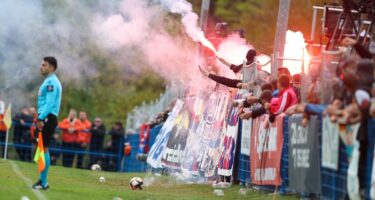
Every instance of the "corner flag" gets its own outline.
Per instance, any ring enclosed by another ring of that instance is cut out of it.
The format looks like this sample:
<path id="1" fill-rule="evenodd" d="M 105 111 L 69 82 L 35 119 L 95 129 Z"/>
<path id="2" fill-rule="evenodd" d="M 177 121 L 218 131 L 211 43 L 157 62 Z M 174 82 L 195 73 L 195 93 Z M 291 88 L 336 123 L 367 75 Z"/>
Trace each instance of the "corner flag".
<path id="1" fill-rule="evenodd" d="M 38 165 L 38 172 L 40 172 L 44 170 L 45 166 L 45 159 L 43 143 L 42 133 L 43 132 L 39 131 L 38 136 L 38 144 L 34 158 L 34 163 L 35 161 Z"/>
<path id="2" fill-rule="evenodd" d="M 11 128 L 12 122 L 11 109 L 11 105 L 10 103 L 5 113 L 3 121 L 8 130 Z"/>

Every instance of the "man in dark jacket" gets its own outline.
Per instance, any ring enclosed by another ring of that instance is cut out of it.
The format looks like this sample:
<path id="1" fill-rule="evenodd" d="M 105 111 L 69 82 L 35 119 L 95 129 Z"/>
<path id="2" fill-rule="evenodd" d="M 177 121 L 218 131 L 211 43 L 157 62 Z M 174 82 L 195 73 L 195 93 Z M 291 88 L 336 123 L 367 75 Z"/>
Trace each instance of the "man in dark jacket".
<path id="1" fill-rule="evenodd" d="M 97 153 L 102 153 L 103 149 L 103 145 L 105 133 L 106 133 L 106 129 L 103 123 L 101 118 L 97 117 L 96 117 L 90 131 L 91 132 L 90 151 L 90 152 Z M 101 157 L 100 155 L 90 155 L 90 165 L 98 163 Z"/>
<path id="2" fill-rule="evenodd" d="M 114 123 L 114 124 L 109 132 L 109 135 L 111 135 L 111 145 L 108 150 L 110 151 L 109 154 L 121 155 L 123 151 L 122 150 L 123 139 L 125 134 L 124 135 L 124 130 L 123 126 L 121 122 L 118 121 Z M 109 160 L 108 170 L 113 171 L 115 171 L 117 168 L 118 163 L 119 159 L 117 155 L 116 157 L 111 157 Z"/>
<path id="3" fill-rule="evenodd" d="M 22 108 L 21 112 L 16 114 L 13 118 L 14 126 L 14 133 L 13 140 L 14 144 L 21 145 L 23 146 L 16 147 L 16 151 L 20 160 L 23 161 L 31 161 L 31 152 L 32 146 L 30 132 L 30 128 L 33 120 L 31 115 L 30 115 L 28 110 L 25 106 L 25 108 Z"/>

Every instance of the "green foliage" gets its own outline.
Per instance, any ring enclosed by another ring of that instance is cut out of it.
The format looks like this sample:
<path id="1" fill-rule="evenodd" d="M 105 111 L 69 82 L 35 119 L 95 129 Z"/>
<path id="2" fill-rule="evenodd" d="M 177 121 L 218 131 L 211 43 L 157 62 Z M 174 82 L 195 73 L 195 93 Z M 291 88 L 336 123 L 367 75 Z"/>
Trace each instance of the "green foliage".
<path id="1" fill-rule="evenodd" d="M 74 82 L 64 84 L 64 92 L 61 106 L 62 110 L 60 118 L 66 117 L 69 109 L 74 108 L 78 110 L 86 111 L 89 115 L 91 119 L 97 116 L 102 118 L 107 126 L 118 120 L 125 122 L 127 112 L 131 111 L 134 107 L 140 104 L 144 101 L 149 101 L 157 98 L 164 91 L 164 80 L 153 73 L 145 71 L 140 76 L 129 81 L 125 84 L 125 80 L 121 77 L 121 73 L 103 73 L 95 78 L 88 78 L 87 82 L 91 83 L 84 87 L 78 87 Z"/>
<path id="2" fill-rule="evenodd" d="M 279 0 L 215 0 L 217 1 L 211 0 L 211 7 L 210 14 L 217 22 L 221 21 L 229 23 L 230 30 L 241 28 L 246 31 L 246 37 L 250 44 L 252 44 L 260 52 L 268 54 L 272 53 L 273 49 L 274 37 L 276 31 L 276 27 L 279 3 Z M 312 15 L 313 10 L 311 6 L 315 5 L 324 6 L 324 0 L 313 0 L 309 1 L 291 0 L 288 25 L 288 29 L 295 31 L 301 31 L 304 35 L 305 39 L 308 39 L 311 31 Z M 196 12 L 199 13 L 200 6 L 198 5 L 203 1 L 194 0 L 190 0 L 193 4 Z M 319 28 L 320 22 L 318 21 L 317 28 Z M 319 19 L 322 16 L 318 16 Z"/>

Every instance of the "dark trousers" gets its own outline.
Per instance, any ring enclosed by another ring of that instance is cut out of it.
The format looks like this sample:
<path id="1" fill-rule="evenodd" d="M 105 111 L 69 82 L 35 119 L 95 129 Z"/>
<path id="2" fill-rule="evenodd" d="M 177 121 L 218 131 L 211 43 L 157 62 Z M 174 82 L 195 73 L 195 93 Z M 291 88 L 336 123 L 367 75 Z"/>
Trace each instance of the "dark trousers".
<path id="1" fill-rule="evenodd" d="M 101 154 L 103 153 L 103 140 L 96 140 L 93 138 L 92 138 L 89 149 L 90 153 L 98 153 Z M 90 154 L 90 158 L 89 165 L 90 166 L 93 164 L 99 164 L 100 160 L 102 159 L 102 155 L 92 155 Z"/>
<path id="2" fill-rule="evenodd" d="M 72 143 L 62 142 L 62 149 L 65 150 L 69 150 L 69 152 L 65 152 L 61 153 L 63 154 L 63 166 L 66 167 L 72 167 L 73 161 L 74 161 L 75 153 L 76 152 L 70 152 L 71 151 L 75 151 L 77 146 L 75 142 Z"/>
<path id="3" fill-rule="evenodd" d="M 82 146 L 82 144 L 78 143 L 77 146 L 77 151 L 81 151 L 81 153 L 77 153 L 77 168 L 81 168 L 82 170 L 83 166 L 83 159 L 85 154 L 82 152 L 86 151 L 86 146 Z"/>
<path id="4" fill-rule="evenodd" d="M 0 158 L 3 158 L 4 154 L 5 144 L 6 136 L 6 132 L 0 132 L 0 143 L 3 143 L 1 144 L 0 145 Z"/>
<path id="5" fill-rule="evenodd" d="M 13 144 L 20 145 L 20 146 L 15 147 L 15 149 L 20 160 L 22 161 L 26 161 L 31 162 L 32 152 L 32 145 L 30 137 L 30 133 L 26 131 L 22 131 L 18 132 L 14 132 Z"/>

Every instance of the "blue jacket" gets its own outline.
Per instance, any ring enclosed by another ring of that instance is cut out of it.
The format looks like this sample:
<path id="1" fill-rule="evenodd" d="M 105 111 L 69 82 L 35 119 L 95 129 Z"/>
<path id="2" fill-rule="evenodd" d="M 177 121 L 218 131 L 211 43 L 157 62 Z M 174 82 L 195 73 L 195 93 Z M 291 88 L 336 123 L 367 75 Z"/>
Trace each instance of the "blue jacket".
<path id="1" fill-rule="evenodd" d="M 38 94 L 38 118 L 39 120 L 43 120 L 50 114 L 54 114 L 57 118 L 60 110 L 61 99 L 62 93 L 62 87 L 60 82 L 54 72 L 47 77 L 45 79 L 41 86 L 40 86 Z"/>

